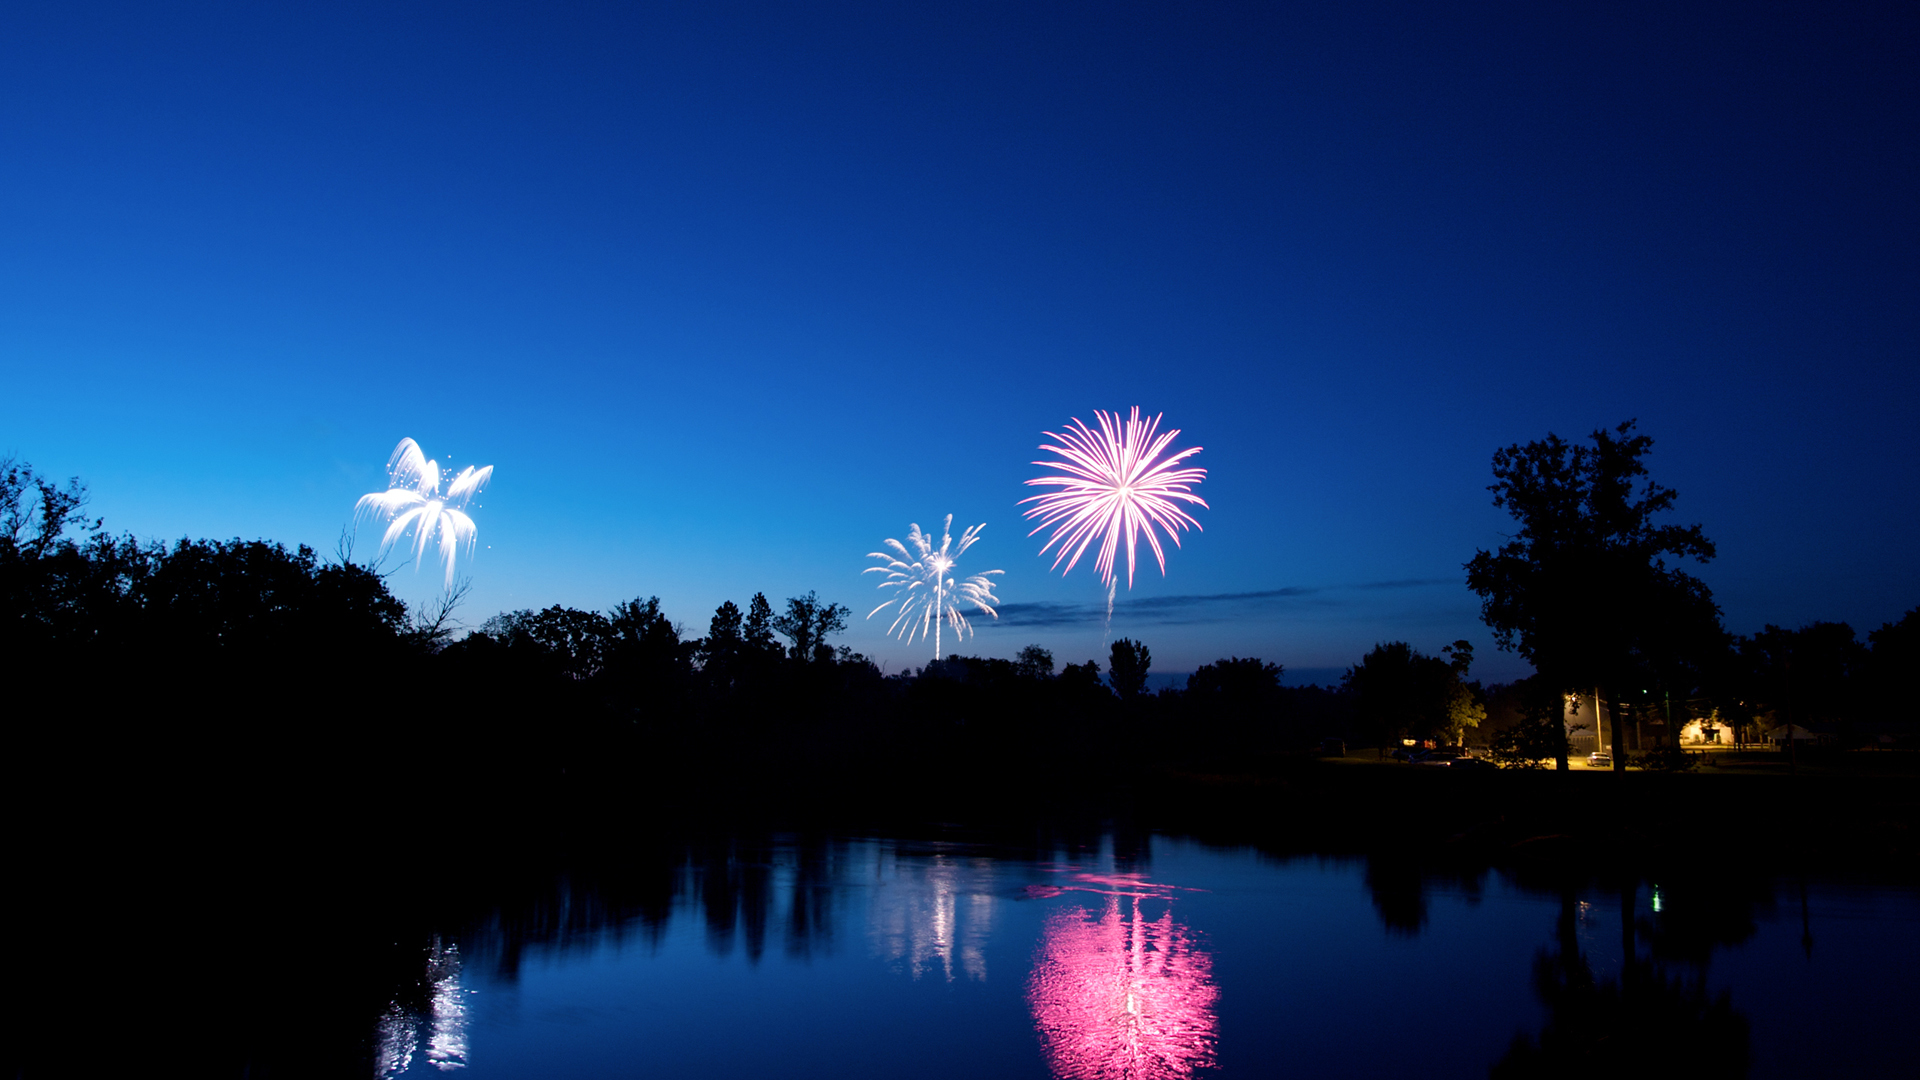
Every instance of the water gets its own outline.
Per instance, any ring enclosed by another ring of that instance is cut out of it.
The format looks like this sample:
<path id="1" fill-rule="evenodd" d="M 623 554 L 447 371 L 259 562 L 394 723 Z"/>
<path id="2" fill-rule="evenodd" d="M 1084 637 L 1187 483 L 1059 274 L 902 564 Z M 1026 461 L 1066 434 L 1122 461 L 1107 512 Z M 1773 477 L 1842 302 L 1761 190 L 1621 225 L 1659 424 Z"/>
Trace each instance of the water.
<path id="1" fill-rule="evenodd" d="M 410 970 L 366 1037 L 375 1075 L 386 1077 L 950 1077 L 1175 1078 L 1193 1076 L 1409 1076 L 1563 1075 L 1571 1062 L 1683 1068 L 1695 1076 L 1908 1076 L 1904 1028 L 1920 1004 L 1920 895 L 1911 889 L 1778 880 L 1539 885 L 1495 871 L 1438 880 L 1381 861 L 1277 858 L 1159 837 L 1036 858 L 976 847 L 861 839 L 718 842 L 675 852 L 618 887 L 555 881 L 547 893 L 420 936 Z"/>

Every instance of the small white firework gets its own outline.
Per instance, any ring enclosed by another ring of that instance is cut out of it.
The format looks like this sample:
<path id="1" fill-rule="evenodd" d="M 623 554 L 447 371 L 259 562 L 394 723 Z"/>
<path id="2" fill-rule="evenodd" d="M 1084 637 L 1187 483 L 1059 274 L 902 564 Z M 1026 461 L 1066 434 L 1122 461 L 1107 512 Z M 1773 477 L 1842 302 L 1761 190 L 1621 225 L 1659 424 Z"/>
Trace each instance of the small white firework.
<path id="1" fill-rule="evenodd" d="M 429 543 L 436 542 L 445 567 L 446 588 L 452 590 L 457 551 L 463 546 L 471 556 L 478 531 L 466 510 L 467 505 L 489 481 L 494 467 L 467 467 L 451 479 L 444 495 L 440 491 L 443 475 L 436 462 L 425 458 L 422 450 L 412 438 L 402 438 L 388 462 L 389 489 L 362 496 L 356 505 L 356 517 L 364 513 L 385 518 L 389 523 L 381 542 L 382 554 L 411 529 L 413 556 L 417 569 Z"/>
<path id="2" fill-rule="evenodd" d="M 950 533 L 953 516 L 948 514 L 945 521 L 940 546 L 935 550 L 929 534 L 923 534 L 917 523 L 911 524 L 906 544 L 890 538 L 885 543 L 890 552 L 873 552 L 868 557 L 882 560 L 882 565 L 868 567 L 863 573 L 883 573 L 887 577 L 877 588 L 895 591 L 892 597 L 869 613 L 868 618 L 896 604 L 896 617 L 888 632 L 910 643 L 917 632 L 924 640 L 930 629 L 935 641 L 935 660 L 941 656 L 941 623 L 951 625 L 962 638 L 972 629 L 960 606 L 967 603 L 997 620 L 993 605 L 1000 602 L 993 592 L 992 576 L 1004 573 L 997 569 L 961 578 L 955 575 L 955 563 L 976 540 L 985 523 L 966 529 L 955 545 Z"/>

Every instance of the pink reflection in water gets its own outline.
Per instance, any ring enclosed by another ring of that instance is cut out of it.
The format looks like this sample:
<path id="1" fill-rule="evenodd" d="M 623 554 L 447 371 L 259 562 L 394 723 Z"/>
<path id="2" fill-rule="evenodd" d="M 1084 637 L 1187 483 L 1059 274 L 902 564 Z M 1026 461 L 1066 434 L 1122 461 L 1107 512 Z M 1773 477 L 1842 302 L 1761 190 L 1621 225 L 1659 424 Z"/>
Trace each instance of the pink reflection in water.
<path id="1" fill-rule="evenodd" d="M 1159 1080 L 1192 1076 L 1196 1070 L 1214 1064 L 1217 1021 L 1213 1006 L 1219 992 L 1211 980 L 1211 955 L 1196 947 L 1190 930 L 1174 920 L 1170 909 L 1153 921 L 1142 916 L 1141 899 L 1164 899 L 1163 889 L 1127 880 L 1127 890 L 1108 893 L 1101 915 L 1077 906 L 1054 914 L 1047 922 L 1027 992 L 1049 1065 L 1064 1080 Z M 1095 885 L 1121 885 L 1117 880 L 1088 881 Z"/>

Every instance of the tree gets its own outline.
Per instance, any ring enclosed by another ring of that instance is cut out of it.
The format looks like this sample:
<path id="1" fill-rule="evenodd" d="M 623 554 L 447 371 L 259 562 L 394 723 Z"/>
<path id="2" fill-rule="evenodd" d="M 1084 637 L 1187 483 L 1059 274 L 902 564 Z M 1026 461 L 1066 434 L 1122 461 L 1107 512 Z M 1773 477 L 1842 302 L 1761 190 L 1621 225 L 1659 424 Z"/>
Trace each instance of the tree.
<path id="1" fill-rule="evenodd" d="M 608 615 L 609 636 L 605 661 L 606 669 L 616 682 L 624 684 L 628 693 L 636 696 L 643 691 L 655 697 L 669 692 L 683 682 L 692 650 L 681 642 L 679 631 L 660 609 L 658 596 L 619 603 Z"/>
<path id="2" fill-rule="evenodd" d="M 695 644 L 694 653 L 708 682 L 717 688 L 727 688 L 731 686 L 745 643 L 742 633 L 742 612 L 732 601 L 724 601 L 716 610 L 710 621 L 709 633 Z"/>
<path id="3" fill-rule="evenodd" d="M 1868 668 L 1868 688 L 1872 707 L 1879 712 L 1879 722 L 1886 723 L 1900 717 L 1910 729 L 1912 709 L 1909 703 L 1916 683 L 1920 683 L 1920 607 L 1909 610 L 1898 623 L 1887 623 L 1870 633 L 1871 653 Z"/>
<path id="4" fill-rule="evenodd" d="M 1443 647 L 1442 652 L 1447 658 L 1452 676 L 1445 713 L 1448 742 L 1456 745 L 1463 744 L 1468 728 L 1478 728 L 1487 716 L 1484 694 L 1477 682 L 1468 682 L 1467 677 L 1472 663 L 1473 649 L 1470 642 L 1462 639 Z"/>
<path id="5" fill-rule="evenodd" d="M 1110 651 L 1109 677 L 1114 689 L 1125 700 L 1131 700 L 1143 692 L 1151 662 L 1150 651 L 1145 645 L 1128 638 L 1122 638 L 1112 643 Z"/>
<path id="6" fill-rule="evenodd" d="M 769 603 L 763 593 L 756 593 L 750 602 L 748 611 L 742 625 L 741 635 L 746 649 L 752 654 L 763 657 L 772 656 L 780 649 L 774 639 L 774 617 Z"/>
<path id="7" fill-rule="evenodd" d="M 1191 727 L 1186 738 L 1207 746 L 1212 751 L 1268 750 L 1283 736 L 1284 700 L 1280 685 L 1283 667 L 1254 658 L 1234 657 L 1200 666 L 1187 680 L 1183 702 Z"/>
<path id="8" fill-rule="evenodd" d="M 1759 714 L 1772 713 L 1772 724 L 1808 726 L 1815 724 L 1836 724 L 1849 737 L 1856 733 L 1851 729 L 1862 713 L 1871 654 L 1847 623 L 1814 622 L 1793 631 L 1769 624 L 1756 634 L 1737 639 L 1734 695 L 1757 720 Z M 1790 754 L 1796 749 L 1793 739 L 1786 744 Z"/>
<path id="9" fill-rule="evenodd" d="M 30 464 L 0 457 L 0 560 L 40 558 L 62 543 L 69 527 L 88 534 L 100 532 L 102 521 L 79 516 L 79 510 L 88 502 L 87 488 L 76 478 L 70 479 L 64 489 L 52 480 L 37 473 Z"/>
<path id="10" fill-rule="evenodd" d="M 1271 708 L 1278 691 L 1283 670 L 1281 665 L 1265 662 L 1257 658 L 1239 658 L 1235 657 L 1200 666 L 1187 680 L 1187 693 L 1197 701 L 1202 699 L 1238 708 L 1251 709 Z"/>
<path id="11" fill-rule="evenodd" d="M 845 629 L 850 611 L 846 606 L 832 603 L 822 604 L 812 590 L 803 597 L 787 599 L 787 612 L 771 619 L 770 627 L 792 642 L 790 652 L 794 659 L 806 662 L 833 659 L 831 647 L 826 645 L 826 637 Z"/>
<path id="12" fill-rule="evenodd" d="M 590 679 L 601 671 L 611 642 L 612 629 L 608 619 L 598 613 L 555 605 L 541 611 L 522 610 L 493 616 L 482 625 L 482 632 L 510 648 L 531 649 L 544 656 L 567 678 L 576 681 Z"/>
<path id="13" fill-rule="evenodd" d="M 1391 642 L 1377 645 L 1343 675 L 1343 687 L 1354 695 L 1356 711 L 1363 727 L 1383 750 L 1386 742 L 1407 738 L 1425 739 L 1443 736 L 1450 731 L 1449 713 L 1458 679 L 1447 662 L 1415 650 L 1407 642 Z"/>
<path id="14" fill-rule="evenodd" d="M 1022 676 L 1038 679 L 1051 677 L 1054 672 L 1055 661 L 1051 652 L 1040 645 L 1034 644 L 1021 649 L 1014 662 L 1016 670 Z"/>
<path id="15" fill-rule="evenodd" d="M 1625 769 L 1626 755 L 1619 703 L 1628 687 L 1662 684 L 1684 696 L 1704 663 L 1724 642 L 1718 611 L 1705 584 L 1666 563 L 1668 557 L 1709 561 L 1716 551 L 1699 526 L 1655 525 L 1653 518 L 1672 509 L 1677 492 L 1649 481 L 1643 459 L 1653 443 L 1629 422 L 1592 433 L 1593 446 L 1575 446 L 1550 433 L 1545 440 L 1508 446 L 1493 455 L 1493 504 L 1508 510 L 1521 529 L 1496 552 L 1480 551 L 1465 565 L 1468 586 L 1482 598 L 1482 616 L 1501 648 L 1519 652 L 1557 692 L 1604 689 L 1612 712 L 1614 769 Z"/>
<path id="16" fill-rule="evenodd" d="M 1499 712 L 1498 727 L 1488 739 L 1489 757 L 1504 768 L 1536 768 L 1542 760 L 1553 759 L 1560 771 L 1565 771 L 1569 753 L 1568 726 L 1563 717 L 1566 698 L 1536 675 L 1492 690 L 1489 694 L 1491 710 Z M 1582 723 L 1574 726 L 1584 729 L 1587 725 Z"/>

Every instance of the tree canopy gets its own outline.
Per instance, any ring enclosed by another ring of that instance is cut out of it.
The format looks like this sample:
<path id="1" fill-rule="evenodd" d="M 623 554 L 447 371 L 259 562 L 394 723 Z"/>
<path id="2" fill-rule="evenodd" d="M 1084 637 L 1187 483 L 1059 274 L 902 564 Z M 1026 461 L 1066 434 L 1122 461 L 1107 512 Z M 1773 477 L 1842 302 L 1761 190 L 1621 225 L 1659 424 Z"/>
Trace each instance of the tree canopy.
<path id="1" fill-rule="evenodd" d="M 1669 559 L 1711 560 L 1716 550 L 1699 525 L 1662 524 L 1654 519 L 1672 509 L 1678 493 L 1650 480 L 1643 460 L 1653 444 L 1631 421 L 1592 433 L 1592 446 L 1572 444 L 1551 433 L 1543 440 L 1507 446 L 1494 454 L 1493 504 L 1510 511 L 1520 530 L 1495 552 L 1481 550 L 1465 565 L 1468 586 L 1482 598 L 1482 617 L 1503 649 L 1518 651 L 1560 692 L 1602 687 L 1616 692 L 1657 683 L 1684 693 L 1697 681 L 1700 667 L 1724 642 L 1718 610 L 1705 583 L 1668 564 Z M 1613 724 L 1616 768 L 1625 767 L 1619 723 Z"/>

